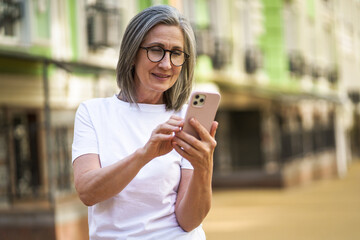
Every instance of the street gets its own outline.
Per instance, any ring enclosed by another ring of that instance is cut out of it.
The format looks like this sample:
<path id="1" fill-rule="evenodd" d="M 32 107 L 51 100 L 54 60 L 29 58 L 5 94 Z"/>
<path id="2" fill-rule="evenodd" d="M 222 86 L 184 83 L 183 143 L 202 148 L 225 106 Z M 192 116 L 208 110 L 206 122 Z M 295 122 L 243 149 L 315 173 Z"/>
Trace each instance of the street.
<path id="1" fill-rule="evenodd" d="M 237 189 L 228 190 L 214 189 L 213 198 L 212 208 L 203 224 L 208 240 L 236 239 L 257 240 L 317 240 L 321 239 L 332 240 L 345 240 L 360 239 L 360 162 L 358 161 L 350 164 L 348 175 L 342 179 L 337 178 L 317 181 L 305 186 L 288 189 L 267 189 L 263 190 L 255 189 Z"/>

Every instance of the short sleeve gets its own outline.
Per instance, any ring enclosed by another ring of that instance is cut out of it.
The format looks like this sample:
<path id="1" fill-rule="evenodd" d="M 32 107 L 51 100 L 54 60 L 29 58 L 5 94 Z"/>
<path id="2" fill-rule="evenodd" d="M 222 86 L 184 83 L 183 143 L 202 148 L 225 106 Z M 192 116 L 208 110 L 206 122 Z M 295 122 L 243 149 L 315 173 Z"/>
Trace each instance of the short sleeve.
<path id="1" fill-rule="evenodd" d="M 182 158 L 181 161 L 181 169 L 189 169 L 193 170 L 194 169 L 192 165 L 189 161 L 184 158 Z"/>
<path id="2" fill-rule="evenodd" d="M 72 163 L 78 157 L 85 154 L 92 153 L 99 154 L 98 148 L 98 144 L 96 132 L 92 123 L 91 118 L 86 105 L 82 103 L 79 107 L 77 111 L 75 116 L 74 129 L 74 135 L 72 147 Z"/>

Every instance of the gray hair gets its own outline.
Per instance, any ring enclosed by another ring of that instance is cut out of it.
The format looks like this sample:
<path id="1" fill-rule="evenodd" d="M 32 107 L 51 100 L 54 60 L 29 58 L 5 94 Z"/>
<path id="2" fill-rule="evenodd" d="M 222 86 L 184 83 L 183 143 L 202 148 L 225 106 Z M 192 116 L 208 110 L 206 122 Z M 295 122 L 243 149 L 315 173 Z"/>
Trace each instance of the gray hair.
<path id="1" fill-rule="evenodd" d="M 119 58 L 116 71 L 117 75 L 117 82 L 118 86 L 121 90 L 121 93 L 126 100 L 131 103 L 136 103 L 137 101 L 134 77 L 134 68 L 133 63 L 140 46 L 146 35 L 153 27 L 159 24 L 163 24 L 173 26 L 177 26 L 182 30 L 184 37 L 184 51 L 191 56 L 185 61 L 178 79 L 172 87 L 164 92 L 164 101 L 167 110 L 179 110 L 186 102 L 191 92 L 193 79 L 196 56 L 196 46 L 194 34 L 190 24 L 179 12 L 178 10 L 170 6 L 164 5 L 157 5 L 148 8 L 139 13 L 131 20 L 126 29 L 121 44 Z"/>

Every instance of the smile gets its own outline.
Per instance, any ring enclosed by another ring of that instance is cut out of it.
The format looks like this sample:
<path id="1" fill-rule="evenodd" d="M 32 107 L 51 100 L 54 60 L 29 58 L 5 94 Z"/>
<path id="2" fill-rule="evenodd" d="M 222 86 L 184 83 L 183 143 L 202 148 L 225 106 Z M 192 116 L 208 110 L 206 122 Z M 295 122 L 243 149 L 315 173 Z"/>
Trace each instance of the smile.
<path id="1" fill-rule="evenodd" d="M 164 78 L 162 79 L 169 78 L 171 77 L 171 75 L 156 73 L 152 73 L 152 75 L 158 78 Z"/>

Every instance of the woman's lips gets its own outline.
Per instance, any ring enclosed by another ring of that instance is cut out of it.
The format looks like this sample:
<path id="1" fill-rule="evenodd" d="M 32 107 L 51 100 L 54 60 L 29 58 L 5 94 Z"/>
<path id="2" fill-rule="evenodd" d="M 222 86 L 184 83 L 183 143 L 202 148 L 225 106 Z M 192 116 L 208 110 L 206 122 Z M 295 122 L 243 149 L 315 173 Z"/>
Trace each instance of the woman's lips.
<path id="1" fill-rule="evenodd" d="M 157 73 L 153 73 L 151 74 L 158 78 L 164 78 L 162 79 L 169 78 L 171 77 L 171 75 L 158 73 Z"/>

